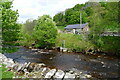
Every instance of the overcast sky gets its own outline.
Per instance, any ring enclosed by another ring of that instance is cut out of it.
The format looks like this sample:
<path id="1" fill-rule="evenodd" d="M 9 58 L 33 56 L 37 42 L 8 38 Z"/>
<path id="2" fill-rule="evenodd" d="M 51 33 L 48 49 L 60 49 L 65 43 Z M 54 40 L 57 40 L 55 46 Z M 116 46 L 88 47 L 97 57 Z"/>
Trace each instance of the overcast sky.
<path id="1" fill-rule="evenodd" d="M 37 16 L 42 16 L 44 14 L 48 14 L 53 17 L 55 14 L 61 11 L 63 11 L 68 8 L 70 8 L 74 6 L 79 3 L 79 4 L 87 2 L 89 0 L 14 0 L 13 3 L 13 8 L 14 10 L 18 9 L 19 15 L 20 15 L 19 18 L 18 22 L 24 22 L 28 19 L 36 19 L 39 17 Z"/>

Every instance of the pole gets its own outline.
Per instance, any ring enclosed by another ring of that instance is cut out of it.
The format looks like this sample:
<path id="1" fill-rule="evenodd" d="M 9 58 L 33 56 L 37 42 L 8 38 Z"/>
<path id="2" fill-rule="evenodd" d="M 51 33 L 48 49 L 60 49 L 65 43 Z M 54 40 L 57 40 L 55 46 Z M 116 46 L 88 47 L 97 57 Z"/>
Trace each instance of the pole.
<path id="1" fill-rule="evenodd" d="M 80 28 L 82 24 L 82 14 L 80 10 Z"/>

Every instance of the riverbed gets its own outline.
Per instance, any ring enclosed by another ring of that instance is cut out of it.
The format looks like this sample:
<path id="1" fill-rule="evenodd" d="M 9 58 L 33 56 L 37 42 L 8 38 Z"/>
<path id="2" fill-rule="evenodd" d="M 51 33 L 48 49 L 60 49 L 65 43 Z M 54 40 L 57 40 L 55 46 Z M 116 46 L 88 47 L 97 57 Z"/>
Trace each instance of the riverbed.
<path id="1" fill-rule="evenodd" d="M 19 50 L 16 52 L 14 53 L 4 54 L 8 57 L 14 59 L 14 61 L 21 63 L 29 62 L 42 63 L 46 64 L 48 67 L 53 68 L 61 69 L 65 71 L 66 70 L 72 70 L 76 69 L 85 73 L 91 74 L 93 77 L 98 78 L 120 78 L 119 72 L 120 64 L 119 66 L 120 62 L 120 59 L 118 57 L 114 57 L 103 55 L 98 54 L 96 55 L 88 55 L 80 53 L 69 53 L 55 52 L 51 52 L 53 51 L 41 53 L 38 51 L 34 51 L 30 49 L 23 47 L 19 47 Z"/>

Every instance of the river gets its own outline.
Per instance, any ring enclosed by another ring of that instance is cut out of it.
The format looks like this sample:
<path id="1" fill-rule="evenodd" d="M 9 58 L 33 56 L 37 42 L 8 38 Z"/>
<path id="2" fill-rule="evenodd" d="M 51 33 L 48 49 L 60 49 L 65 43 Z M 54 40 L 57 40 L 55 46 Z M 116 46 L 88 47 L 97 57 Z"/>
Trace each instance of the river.
<path id="1" fill-rule="evenodd" d="M 52 68 L 56 68 L 64 70 L 67 70 L 76 69 L 85 73 L 91 74 L 93 77 L 98 78 L 118 78 L 118 77 L 120 78 L 119 72 L 120 64 L 119 66 L 120 62 L 120 59 L 116 58 L 118 57 L 112 57 L 98 54 L 96 55 L 88 55 L 80 53 L 69 53 L 55 52 L 51 52 L 41 53 L 34 51 L 33 51 L 30 49 L 28 49 L 24 47 L 19 47 L 19 50 L 16 52 L 14 53 L 4 54 L 8 57 L 14 59 L 14 61 L 16 61 L 20 63 L 29 62 L 41 63 L 41 62 L 45 64 L 49 67 Z"/>

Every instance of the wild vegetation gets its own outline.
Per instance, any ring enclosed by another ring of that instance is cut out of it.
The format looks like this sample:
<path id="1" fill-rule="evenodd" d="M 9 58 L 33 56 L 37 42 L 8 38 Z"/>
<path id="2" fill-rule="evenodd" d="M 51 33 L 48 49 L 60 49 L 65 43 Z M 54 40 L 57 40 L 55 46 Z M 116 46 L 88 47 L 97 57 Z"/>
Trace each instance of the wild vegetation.
<path id="1" fill-rule="evenodd" d="M 7 72 L 8 68 L 6 68 L 6 66 L 2 64 L 0 64 L 1 68 L 0 66 L 0 79 L 6 79 L 10 78 L 8 79 L 13 78 L 14 74 L 13 72 L 8 71 Z"/>
<path id="2" fill-rule="evenodd" d="M 35 45 L 32 47 L 41 48 L 51 48 L 55 45 L 55 41 L 57 34 L 57 28 L 51 17 L 48 15 L 42 15 L 44 16 L 40 16 L 36 22 L 35 24 L 34 21 L 34 20 L 28 23 L 28 22 L 25 23 L 22 28 L 22 32 L 20 32 L 24 34 L 21 36 L 23 36 L 21 41 L 23 46 L 32 46 L 33 43 Z M 29 26 L 27 26 L 34 23 L 35 25 L 32 26 L 32 28 Z M 29 25 L 26 25 L 27 24 Z"/>
<path id="3" fill-rule="evenodd" d="M 83 52 L 87 50 L 87 49 L 94 48 L 95 50 L 99 50 L 98 49 L 103 52 L 118 53 L 120 52 L 119 45 L 120 37 L 104 36 L 104 37 L 99 35 L 105 32 L 118 32 L 120 31 L 119 24 L 118 15 L 120 14 L 118 13 L 119 9 L 118 7 L 119 3 L 117 2 L 100 2 L 96 3 L 92 2 L 87 2 L 84 4 L 77 4 L 72 8 L 67 9 L 63 12 L 61 12 L 57 14 L 53 17 L 53 19 L 48 15 L 39 16 L 38 19 L 34 20 L 28 20 L 23 24 L 21 24 L 17 23 L 17 19 L 19 16 L 18 12 L 11 9 L 12 7 L 12 2 L 3 2 L 1 3 L 2 7 L 1 6 L 2 13 L 2 18 L 1 16 L 2 24 L 2 38 L 3 48 L 3 52 L 13 52 L 8 50 L 12 50 L 13 46 L 15 46 L 17 42 L 18 43 L 23 46 L 32 46 L 38 48 L 47 48 L 49 49 L 55 46 L 61 46 L 61 41 L 64 40 L 65 40 L 66 44 L 66 48 L 70 48 L 73 50 Z M 80 12 L 82 15 L 82 23 L 89 23 L 90 30 L 90 34 L 88 35 L 87 36 L 85 40 L 84 39 L 83 35 L 65 34 L 64 33 L 58 34 L 56 24 L 58 27 L 58 29 L 64 30 L 64 27 L 62 27 L 71 24 L 79 24 L 80 22 Z M 63 26 L 61 27 L 58 26 Z"/>
<path id="4" fill-rule="evenodd" d="M 100 50 L 101 52 L 112 53 L 118 53 L 120 52 L 120 48 L 118 47 L 120 43 L 119 40 L 120 42 L 120 37 L 106 36 L 100 36 L 102 33 L 107 32 L 119 32 L 120 30 L 119 22 L 118 18 L 119 14 L 119 5 L 120 3 L 118 2 L 98 2 L 100 3 L 94 2 L 88 2 L 84 4 L 78 4 L 73 7 L 68 9 L 63 12 L 61 12 L 55 15 L 53 19 L 56 23 L 56 26 L 57 24 L 59 28 L 59 25 L 64 26 L 71 24 L 79 24 L 80 22 L 80 12 L 82 15 L 82 23 L 87 23 L 85 22 L 89 23 L 90 31 L 90 35 L 89 33 L 88 38 L 89 42 L 91 42 L 94 46 L 95 44 L 94 49 L 96 50 Z M 68 38 L 67 36 L 66 38 Z M 63 24 L 60 24 L 61 23 Z"/>
<path id="5" fill-rule="evenodd" d="M 2 28 L 2 40 L 3 48 L 2 48 L 4 52 L 12 52 L 11 48 L 12 49 L 14 48 L 12 46 L 16 45 L 15 41 L 16 42 L 18 39 L 19 41 L 19 36 L 20 28 L 19 24 L 16 23 L 18 22 L 16 22 L 19 15 L 18 16 L 18 11 L 17 10 L 15 11 L 10 8 L 12 8 L 11 4 L 12 6 L 12 2 L 6 2 L 2 1 L 4 2 L 0 2 L 1 6 L 1 10 L 2 16 L 1 18 L 2 22 L 2 26 L 1 24 Z M 15 47 L 14 50 L 16 50 Z"/>
<path id="6" fill-rule="evenodd" d="M 66 49 L 67 48 L 70 50 L 68 51 L 75 52 L 84 52 L 84 53 L 90 49 L 90 48 L 94 48 L 94 45 L 83 36 L 85 35 L 80 35 L 65 33 L 67 34 L 62 33 L 58 34 L 56 41 L 56 47 L 62 46 L 61 47 L 63 46 L 63 39 L 65 41 L 64 45 Z"/>

